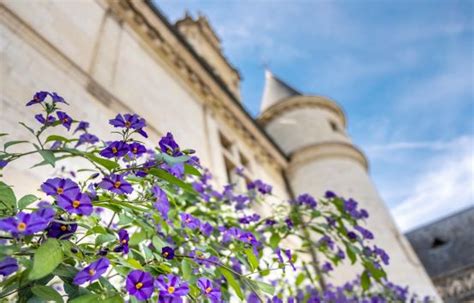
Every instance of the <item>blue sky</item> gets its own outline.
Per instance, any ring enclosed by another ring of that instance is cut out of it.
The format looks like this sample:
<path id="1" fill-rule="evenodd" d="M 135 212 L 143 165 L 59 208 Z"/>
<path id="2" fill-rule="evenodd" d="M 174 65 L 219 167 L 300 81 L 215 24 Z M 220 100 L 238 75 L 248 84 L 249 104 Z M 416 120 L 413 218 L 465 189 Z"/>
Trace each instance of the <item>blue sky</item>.
<path id="1" fill-rule="evenodd" d="M 273 1 L 185 1 L 167 0 L 156 3 L 171 22 L 182 17 L 186 8 L 194 17 L 199 12 L 207 16 L 222 42 L 225 55 L 240 71 L 243 77 L 242 88 L 243 102 L 251 114 L 257 115 L 264 82 L 263 63 L 267 63 L 275 74 L 303 93 L 329 96 L 340 104 L 348 116 L 349 132 L 355 143 L 363 149 L 369 157 L 372 177 L 400 227 L 406 231 L 474 204 L 474 22 L 472 1 Z"/>

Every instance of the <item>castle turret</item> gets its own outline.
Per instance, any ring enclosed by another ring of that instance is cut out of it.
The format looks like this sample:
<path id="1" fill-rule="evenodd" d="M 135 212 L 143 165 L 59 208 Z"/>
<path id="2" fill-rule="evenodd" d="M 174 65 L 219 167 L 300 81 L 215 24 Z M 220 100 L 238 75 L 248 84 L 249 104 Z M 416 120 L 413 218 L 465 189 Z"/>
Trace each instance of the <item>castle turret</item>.
<path id="1" fill-rule="evenodd" d="M 343 112 L 337 103 L 327 97 L 303 95 L 275 76 L 271 72 L 267 71 L 259 121 L 266 131 L 288 156 L 290 162 L 286 173 L 291 187 L 295 194 L 308 193 L 316 197 L 322 197 L 326 190 L 331 190 L 346 198 L 352 198 L 359 202 L 360 207 L 367 209 L 370 215 L 366 225 L 375 235 L 375 244 L 389 252 L 391 260 L 387 270 L 390 280 L 401 285 L 409 285 L 414 292 L 438 297 L 434 287 L 410 245 L 397 228 L 387 208 L 378 193 L 368 173 L 368 162 L 364 153 L 353 144 L 346 132 L 346 120 Z M 333 274 L 333 282 L 341 283 L 361 272 L 359 268 L 347 264 Z"/>

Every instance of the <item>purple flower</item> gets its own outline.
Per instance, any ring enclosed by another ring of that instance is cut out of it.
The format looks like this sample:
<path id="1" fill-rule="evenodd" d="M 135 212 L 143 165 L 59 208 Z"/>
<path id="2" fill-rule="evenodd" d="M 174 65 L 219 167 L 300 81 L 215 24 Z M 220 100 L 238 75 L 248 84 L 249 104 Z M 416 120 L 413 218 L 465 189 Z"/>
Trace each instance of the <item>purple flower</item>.
<path id="1" fill-rule="evenodd" d="M 306 205 L 311 208 L 315 208 L 317 206 L 317 202 L 316 201 L 311 195 L 307 194 L 301 194 L 303 195 L 299 195 L 296 200 L 299 205 Z"/>
<path id="2" fill-rule="evenodd" d="M 69 131 L 72 123 L 73 121 L 73 119 L 68 115 L 64 112 L 60 111 L 57 111 L 57 115 L 58 119 L 65 128 Z"/>
<path id="3" fill-rule="evenodd" d="M 285 218 L 285 223 L 286 223 L 288 228 L 291 229 L 295 226 L 294 225 L 293 221 L 289 218 L 287 218 L 286 220 Z"/>
<path id="4" fill-rule="evenodd" d="M 260 299 L 256 293 L 252 292 L 252 294 L 251 292 L 247 298 L 247 303 L 261 303 Z"/>
<path id="5" fill-rule="evenodd" d="M 35 114 L 35 119 L 39 122 L 44 125 L 48 125 L 51 124 L 56 121 L 56 118 L 50 115 L 45 118 L 42 114 L 37 114 L 36 116 Z"/>
<path id="6" fill-rule="evenodd" d="M 177 299 L 181 298 L 183 296 L 187 295 L 189 291 L 189 285 L 185 282 L 181 282 L 178 276 L 170 274 L 165 276 L 161 275 L 157 278 L 154 285 L 158 288 L 160 297 L 171 297 Z"/>
<path id="7" fill-rule="evenodd" d="M 58 238 L 64 240 L 70 239 L 77 229 L 78 225 L 74 223 L 68 224 L 53 221 L 49 226 L 47 230 L 47 236 L 53 238 Z"/>
<path id="8" fill-rule="evenodd" d="M 212 281 L 206 278 L 199 278 L 197 282 L 197 285 L 200 289 L 203 295 L 207 297 L 212 303 L 215 303 L 222 302 L 221 297 L 221 292 L 219 288 L 218 287 L 214 287 Z"/>
<path id="9" fill-rule="evenodd" d="M 213 265 L 219 264 L 219 259 L 215 256 L 210 255 L 209 257 L 206 257 L 203 251 L 199 250 L 193 250 L 189 255 L 189 257 L 193 258 L 199 265 L 203 265 L 207 268 Z"/>
<path id="10" fill-rule="evenodd" d="M 325 192 L 325 197 L 328 199 L 334 198 L 338 196 L 333 192 L 328 190 L 328 191 Z"/>
<path id="11" fill-rule="evenodd" d="M 156 197 L 156 201 L 153 205 L 160 213 L 165 220 L 169 219 L 168 218 L 168 214 L 170 207 L 169 201 L 167 196 L 166 194 L 159 186 L 155 185 L 154 187 L 153 185 L 152 191 L 155 197 Z"/>
<path id="12" fill-rule="evenodd" d="M 124 229 L 120 229 L 118 233 L 119 237 L 119 246 L 118 246 L 113 250 L 116 252 L 122 252 L 126 255 L 129 251 L 129 243 L 128 245 L 129 240 L 129 236 L 128 232 Z"/>
<path id="13" fill-rule="evenodd" d="M 44 91 L 38 91 L 40 92 L 36 92 L 32 99 L 26 105 L 26 106 L 30 106 L 34 104 L 38 104 L 44 101 L 47 96 L 48 96 L 48 92 Z"/>
<path id="14" fill-rule="evenodd" d="M 3 169 L 8 163 L 8 161 L 4 160 L 0 160 L 0 169 Z"/>
<path id="15" fill-rule="evenodd" d="M 162 248 L 161 255 L 165 258 L 169 260 L 172 260 L 174 257 L 175 253 L 174 249 L 168 246 L 166 246 Z"/>
<path id="16" fill-rule="evenodd" d="M 75 190 L 59 195 L 57 198 L 57 202 L 60 207 L 70 213 L 74 213 L 76 214 L 89 216 L 92 213 L 93 209 L 91 201 L 88 195 L 83 193 L 79 190 Z"/>
<path id="17" fill-rule="evenodd" d="M 99 183 L 99 187 L 110 191 L 119 194 L 130 194 L 133 190 L 133 188 L 131 184 L 126 181 L 122 175 L 114 174 L 111 175 L 103 178 L 103 180 Z"/>
<path id="18" fill-rule="evenodd" d="M 281 263 L 285 263 L 284 262 L 283 258 L 281 254 L 281 249 L 279 248 L 278 247 L 275 251 L 276 254 L 279 262 Z"/>
<path id="19" fill-rule="evenodd" d="M 144 145 L 143 145 L 139 143 L 135 142 L 129 145 L 129 151 L 134 157 L 138 157 L 145 153 L 147 151 Z"/>
<path id="20" fill-rule="evenodd" d="M 181 213 L 180 216 L 182 222 L 182 226 L 185 227 L 187 227 L 191 229 L 195 229 L 199 228 L 201 223 L 200 220 L 187 213 Z"/>
<path id="21" fill-rule="evenodd" d="M 68 104 L 64 99 L 64 98 L 59 95 L 55 92 L 51 92 L 53 93 L 50 93 L 51 98 L 54 103 L 61 103 Z"/>
<path id="22" fill-rule="evenodd" d="M 322 271 L 326 273 L 332 271 L 333 269 L 332 265 L 330 264 L 332 263 L 326 262 L 325 262 L 322 267 L 322 269 L 321 267 Z"/>
<path id="23" fill-rule="evenodd" d="M 47 227 L 50 221 L 36 213 L 38 212 L 29 214 L 23 212 L 19 212 L 15 217 L 11 217 L 5 218 L 0 220 L 0 230 L 4 231 L 9 232 L 14 236 L 21 235 L 30 235 L 43 230 Z"/>
<path id="24" fill-rule="evenodd" d="M 160 139 L 159 144 L 160 148 L 162 152 L 172 156 L 175 157 L 180 156 L 183 154 L 180 150 L 179 146 L 174 139 L 172 134 L 169 131 L 165 136 Z"/>
<path id="25" fill-rule="evenodd" d="M 351 240 L 356 240 L 357 238 L 357 237 L 356 233 L 352 231 L 348 231 L 347 233 L 347 237 Z"/>
<path id="26" fill-rule="evenodd" d="M 83 269 L 77 273 L 73 280 L 73 284 L 79 285 L 99 279 L 102 274 L 107 270 L 110 264 L 110 262 L 107 258 L 103 257 L 87 266 Z"/>
<path id="27" fill-rule="evenodd" d="M 204 236 L 208 237 L 212 234 L 213 230 L 213 228 L 211 224 L 207 222 L 206 222 L 200 226 L 200 230 Z"/>
<path id="28" fill-rule="evenodd" d="M 220 231 L 223 232 L 223 242 L 225 243 L 230 241 L 234 239 L 239 237 L 241 232 L 238 228 L 234 227 L 232 227 L 228 229 L 222 228 L 220 228 Z"/>
<path id="29" fill-rule="evenodd" d="M 18 270 L 18 265 L 17 260 L 11 257 L 6 257 L 1 261 L 0 262 L 0 275 L 4 276 L 5 277 L 9 275 Z"/>
<path id="30" fill-rule="evenodd" d="M 89 122 L 84 121 L 80 121 L 78 127 L 75 129 L 73 134 L 74 134 L 79 131 L 82 131 L 87 132 L 87 128 L 89 128 Z"/>
<path id="31" fill-rule="evenodd" d="M 360 232 L 364 239 L 370 239 L 368 240 L 374 239 L 374 237 L 373 233 L 361 226 L 357 225 L 353 228 L 356 230 Z"/>
<path id="32" fill-rule="evenodd" d="M 100 150 L 100 155 L 107 158 L 120 157 L 124 156 L 125 155 L 129 152 L 129 145 L 126 143 L 122 141 L 112 141 L 114 142 L 110 142 L 108 146 L 101 151 Z"/>
<path id="33" fill-rule="evenodd" d="M 126 281 L 126 288 L 129 294 L 135 296 L 139 300 L 144 300 L 149 299 L 152 295 L 154 291 L 154 281 L 153 277 L 150 273 L 139 270 L 132 270 L 128 275 Z"/>
<path id="34" fill-rule="evenodd" d="M 292 254 L 290 249 L 286 249 L 288 250 L 285 250 L 285 255 L 287 256 L 288 260 L 288 261 L 292 267 L 295 272 L 296 270 L 296 269 L 293 263 L 292 258 Z"/>
<path id="35" fill-rule="evenodd" d="M 335 243 L 334 242 L 329 236 L 325 235 L 318 241 L 319 245 L 324 245 L 328 246 L 332 251 L 334 248 Z"/>
<path id="36" fill-rule="evenodd" d="M 77 147 L 85 143 L 93 144 L 99 142 L 99 141 L 98 137 L 92 134 L 88 133 L 85 133 L 81 134 L 76 145 L 76 147 Z"/>
<path id="37" fill-rule="evenodd" d="M 380 258 L 385 265 L 388 265 L 389 263 L 389 259 L 390 259 L 388 254 L 382 249 L 377 247 L 378 246 L 374 246 L 374 248 L 373 252 L 380 257 Z"/>
<path id="38" fill-rule="evenodd" d="M 113 119 L 109 120 L 109 123 L 115 127 L 121 128 L 134 129 L 138 130 L 144 128 L 146 125 L 146 121 L 142 118 L 136 114 L 125 114 L 122 116 L 121 114 L 117 114 L 117 116 Z"/>
<path id="39" fill-rule="evenodd" d="M 251 182 L 247 185 L 247 189 L 250 190 L 257 190 L 262 194 L 271 194 L 272 190 L 272 186 L 267 184 L 260 180 L 256 180 L 252 182 Z"/>
<path id="40" fill-rule="evenodd" d="M 242 242 L 251 244 L 252 246 L 256 246 L 260 244 L 260 242 L 256 240 L 255 236 L 250 232 L 245 232 L 240 234 L 239 238 Z"/>
<path id="41" fill-rule="evenodd" d="M 79 187 L 75 182 L 68 178 L 64 179 L 60 178 L 50 178 L 52 179 L 47 179 L 41 186 L 42 191 L 51 196 L 55 196 L 63 194 L 66 194 L 73 191 L 79 190 Z"/>

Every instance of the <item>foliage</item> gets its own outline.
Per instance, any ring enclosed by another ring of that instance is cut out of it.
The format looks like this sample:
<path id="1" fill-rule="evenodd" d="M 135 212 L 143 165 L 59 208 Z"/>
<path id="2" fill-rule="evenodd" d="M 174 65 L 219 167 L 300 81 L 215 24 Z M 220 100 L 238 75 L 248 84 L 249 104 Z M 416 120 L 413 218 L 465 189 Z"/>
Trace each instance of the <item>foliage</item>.
<path id="1" fill-rule="evenodd" d="M 306 193 L 273 208 L 273 213 L 255 214 L 253 210 L 262 206 L 268 207 L 272 188 L 259 179 L 245 184 L 244 171 L 238 170 L 241 180 L 220 190 L 214 188 L 211 174 L 201 166 L 193 150 L 182 150 L 169 132 L 154 149 L 147 149 L 140 138 L 147 137 L 145 120 L 134 114 L 119 115 L 108 122 L 114 127 L 114 141 L 102 141 L 88 131 L 89 123 L 75 120 L 59 108 L 68 103 L 56 93 L 38 92 L 26 106 L 41 107 L 42 112 L 35 116 L 40 128 L 20 123 L 34 137 L 34 141 L 8 141 L 0 153 L 1 169 L 20 158 L 38 155 L 42 158 L 33 168 L 46 165 L 54 167 L 63 159 L 80 158 L 89 163 L 75 172 L 62 171 L 58 177 L 46 179 L 40 186 L 42 199 L 32 194 L 17 199 L 10 185 L 0 182 L 0 274 L 5 277 L 0 284 L 0 297 L 23 302 L 62 301 L 77 302 L 108 302 L 139 301 L 180 302 L 184 299 L 193 302 L 228 302 L 232 298 L 250 302 L 270 301 L 275 302 L 355 302 L 406 301 L 410 299 L 407 290 L 389 283 L 382 265 L 389 262 L 388 256 L 382 249 L 370 244 L 373 234 L 362 226 L 369 214 L 352 199 L 346 200 L 329 191 L 318 201 Z M 344 262 L 361 265 L 361 276 L 341 287 L 330 286 L 327 279 L 333 269 Z M 55 134 L 46 137 L 45 133 L 64 126 L 69 132 L 74 125 L 75 129 L 68 138 Z M 32 147 L 27 152 L 14 152 L 15 145 Z"/>

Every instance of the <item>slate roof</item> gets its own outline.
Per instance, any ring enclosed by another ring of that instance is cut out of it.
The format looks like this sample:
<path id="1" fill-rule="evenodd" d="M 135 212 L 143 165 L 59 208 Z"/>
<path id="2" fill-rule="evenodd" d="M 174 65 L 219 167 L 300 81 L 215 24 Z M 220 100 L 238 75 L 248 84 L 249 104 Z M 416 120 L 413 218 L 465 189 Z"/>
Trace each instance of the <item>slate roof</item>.
<path id="1" fill-rule="evenodd" d="M 261 113 L 266 109 L 272 105 L 277 103 L 281 100 L 291 96 L 301 95 L 301 93 L 296 90 L 282 80 L 275 76 L 268 68 L 265 72 L 265 83 L 263 95 L 261 103 Z"/>
<path id="2" fill-rule="evenodd" d="M 413 247 L 420 260 L 423 264 L 428 274 L 432 277 L 440 277 L 468 267 L 474 266 L 474 206 L 407 233 L 406 237 Z"/>

